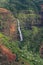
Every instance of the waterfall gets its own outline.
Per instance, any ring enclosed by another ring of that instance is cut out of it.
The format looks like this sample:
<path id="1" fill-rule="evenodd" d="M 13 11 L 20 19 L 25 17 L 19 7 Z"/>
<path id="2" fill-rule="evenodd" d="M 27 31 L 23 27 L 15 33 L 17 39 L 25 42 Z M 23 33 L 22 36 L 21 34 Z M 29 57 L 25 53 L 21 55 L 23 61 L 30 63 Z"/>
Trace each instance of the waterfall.
<path id="1" fill-rule="evenodd" d="M 23 41 L 23 38 L 21 30 L 20 23 L 18 19 L 17 18 L 18 25 L 18 29 L 20 37 L 20 41 Z"/>

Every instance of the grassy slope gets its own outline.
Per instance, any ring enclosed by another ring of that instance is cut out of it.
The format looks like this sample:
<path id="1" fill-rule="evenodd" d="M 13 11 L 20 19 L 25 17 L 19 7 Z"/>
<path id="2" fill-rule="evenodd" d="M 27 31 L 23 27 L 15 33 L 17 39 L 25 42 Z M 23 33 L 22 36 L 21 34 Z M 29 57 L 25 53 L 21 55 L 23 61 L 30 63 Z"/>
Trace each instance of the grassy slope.
<path id="1" fill-rule="evenodd" d="M 25 65 L 28 65 L 29 62 L 29 65 L 43 65 L 43 60 L 38 56 L 40 55 L 36 54 L 33 55 L 32 51 L 29 51 L 29 53 L 26 49 L 24 50 L 20 50 L 18 46 L 18 43 L 21 43 L 18 41 L 13 42 L 15 41 L 10 42 L 12 41 L 9 42 L 10 38 L 8 37 L 7 37 L 1 33 L 0 34 L 0 41 L 1 39 L 0 45 L 2 43 L 3 44 L 7 47 L 14 53 L 18 54 L 18 58 L 21 60 L 18 62 L 24 61 Z M 25 48 L 26 48 L 26 47 L 25 46 Z"/>

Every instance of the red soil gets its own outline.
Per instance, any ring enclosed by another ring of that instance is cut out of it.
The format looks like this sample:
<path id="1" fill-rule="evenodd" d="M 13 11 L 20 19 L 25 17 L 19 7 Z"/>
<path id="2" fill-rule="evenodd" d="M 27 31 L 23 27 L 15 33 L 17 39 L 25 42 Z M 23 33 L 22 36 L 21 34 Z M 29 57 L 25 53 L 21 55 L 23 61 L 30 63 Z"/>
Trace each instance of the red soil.
<path id="1" fill-rule="evenodd" d="M 0 13 L 7 13 L 8 11 L 9 10 L 3 9 L 5 8 L 0 8 Z"/>
<path id="2" fill-rule="evenodd" d="M 13 53 L 7 48 L 3 45 L 0 45 L 0 47 L 2 54 L 6 55 L 9 61 L 12 61 L 16 59 L 16 55 L 15 54 L 11 54 Z"/>

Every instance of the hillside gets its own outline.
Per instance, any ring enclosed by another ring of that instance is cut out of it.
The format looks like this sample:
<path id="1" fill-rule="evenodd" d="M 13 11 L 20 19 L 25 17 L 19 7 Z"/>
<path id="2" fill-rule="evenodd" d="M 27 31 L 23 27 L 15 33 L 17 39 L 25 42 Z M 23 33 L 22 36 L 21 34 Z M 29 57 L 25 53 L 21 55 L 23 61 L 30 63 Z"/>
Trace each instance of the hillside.
<path id="1" fill-rule="evenodd" d="M 12 51 L 12 53 L 16 54 L 16 61 L 14 61 L 14 64 L 13 63 L 10 65 L 14 65 L 15 64 L 16 65 L 43 65 L 43 7 L 42 5 L 42 10 L 40 5 L 43 4 L 43 0 L 39 1 L 41 0 L 0 0 L 0 44 L 2 44 L 6 46 L 6 47 Z M 22 33 L 23 39 L 21 42 L 20 37 Z M 3 12 L 4 14 L 5 15 L 2 14 Z M 18 23 L 19 20 L 19 25 Z M 4 24 L 2 23 L 5 22 Z M 40 14 L 41 12 L 42 14 Z M 42 17 L 42 21 L 41 19 Z M 18 29 L 19 27 L 19 31 Z M 4 30 L 4 34 L 3 32 Z"/>
<path id="2" fill-rule="evenodd" d="M 2 0 L 4 1 L 0 0 L 0 7 L 4 7 L 11 10 L 11 11 L 16 13 L 21 11 L 22 10 L 27 10 L 32 9 L 37 12 L 37 10 L 38 12 L 40 8 L 39 7 L 40 0 L 37 1 L 33 0 L 29 1 L 31 0 Z"/>
<path id="3" fill-rule="evenodd" d="M 16 40 L 17 38 L 17 21 L 16 20 L 10 11 L 4 8 L 0 8 L 0 32 L 1 32 L 6 35 L 13 38 L 13 36 Z"/>

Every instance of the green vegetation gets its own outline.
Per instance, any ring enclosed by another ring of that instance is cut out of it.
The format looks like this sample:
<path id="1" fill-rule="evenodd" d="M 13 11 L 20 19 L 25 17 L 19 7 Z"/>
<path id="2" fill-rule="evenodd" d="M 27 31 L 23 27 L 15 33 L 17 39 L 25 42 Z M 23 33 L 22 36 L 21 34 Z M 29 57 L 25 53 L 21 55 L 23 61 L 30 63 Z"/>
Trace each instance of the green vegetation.
<path id="1" fill-rule="evenodd" d="M 12 17 L 13 20 L 13 17 L 15 16 L 15 18 L 18 18 L 20 22 L 20 25 L 21 25 L 21 30 L 22 30 L 23 38 L 24 40 L 21 42 L 19 40 L 14 41 L 10 39 L 10 37 L 5 36 L 4 34 L 0 33 L 0 43 L 3 44 L 7 47 L 12 51 L 12 53 L 14 53 L 17 54 L 17 59 L 21 59 L 22 58 L 22 61 L 29 63 L 29 65 L 43 65 L 43 59 L 40 57 L 39 50 L 40 49 L 40 46 L 43 43 L 43 27 L 40 27 L 40 26 L 35 26 L 34 24 L 37 23 L 39 24 L 41 22 L 39 19 L 40 18 L 40 15 L 38 14 L 40 10 L 40 7 L 39 7 L 39 2 L 37 3 L 37 0 L 0 0 L 0 2 L 1 4 L 0 4 L 0 7 L 3 7 L 3 8 L 9 9 L 15 15 Z M 3 18 L 0 16 L 0 19 Z M 1 28 L 1 25 L 0 28 Z M 34 3 L 36 3 L 34 4 Z M 38 0 L 39 1 L 39 0 Z M 34 25 L 34 26 L 33 25 Z"/>
<path id="2" fill-rule="evenodd" d="M 43 65 L 43 61 L 40 57 L 38 53 L 34 52 L 36 53 L 32 52 L 32 48 L 31 50 L 28 49 L 27 51 L 27 45 L 28 43 L 29 45 L 29 41 L 27 42 L 25 42 L 25 46 L 21 47 L 23 48 L 21 50 L 18 45 L 19 45 L 20 42 L 19 41 L 15 41 L 15 42 L 10 40 L 10 39 L 11 38 L 7 37 L 1 33 L 0 34 L 0 38 L 1 42 L 0 43 L 4 44 L 5 46 L 9 48 L 12 52 L 12 53 L 16 53 L 18 55 L 18 59 L 22 58 L 23 61 L 25 62 L 25 61 L 29 63 L 31 65 L 41 65 L 39 64 Z M 28 46 L 29 47 L 31 46 L 28 45 Z"/>

